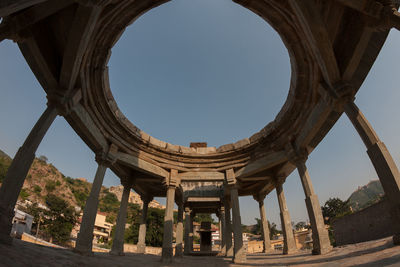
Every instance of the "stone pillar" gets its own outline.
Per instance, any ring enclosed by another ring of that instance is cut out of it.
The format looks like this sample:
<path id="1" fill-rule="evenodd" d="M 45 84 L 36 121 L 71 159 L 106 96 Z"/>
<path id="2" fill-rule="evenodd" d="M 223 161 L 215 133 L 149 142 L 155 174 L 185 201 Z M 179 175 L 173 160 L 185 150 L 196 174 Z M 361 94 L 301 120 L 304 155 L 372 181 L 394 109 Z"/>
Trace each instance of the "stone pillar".
<path id="1" fill-rule="evenodd" d="M 184 232 L 185 230 L 184 247 L 184 255 L 189 255 L 191 251 L 190 248 L 191 248 L 190 243 L 191 237 L 190 239 L 191 227 L 191 214 L 190 209 L 189 207 L 185 207 L 185 225 Z"/>
<path id="2" fill-rule="evenodd" d="M 265 195 L 260 195 L 256 196 L 253 196 L 256 201 L 258 202 L 259 206 L 260 217 L 262 230 L 263 238 L 263 253 L 269 253 L 274 251 L 271 247 L 270 234 L 268 223 L 266 216 L 266 212 L 265 210 L 264 203 Z"/>
<path id="3" fill-rule="evenodd" d="M 177 222 L 176 233 L 176 239 L 175 256 L 178 257 L 182 257 L 183 255 L 183 202 L 180 202 L 178 206 Z"/>
<path id="4" fill-rule="evenodd" d="M 393 241 L 395 245 L 400 245 L 400 173 L 391 155 L 383 142 L 382 143 L 375 131 L 354 102 L 349 102 L 345 104 L 344 109 L 346 114 L 359 134 L 365 145 L 369 156 L 380 180 L 385 193 L 385 195 L 391 206 L 391 215 L 393 223 L 396 229 L 396 232 L 393 237 Z"/>
<path id="5" fill-rule="evenodd" d="M 283 190 L 282 184 L 278 184 L 276 185 L 276 189 L 280 210 L 280 214 L 283 234 L 284 236 L 284 243 L 283 254 L 289 254 L 293 253 L 297 251 L 297 249 L 293 233 L 290 216 L 287 206 L 285 196 Z"/>
<path id="6" fill-rule="evenodd" d="M 165 209 L 164 226 L 163 242 L 162 251 L 162 263 L 172 263 L 173 251 L 172 243 L 173 239 L 173 213 L 175 193 L 176 188 L 179 183 L 178 178 L 178 171 L 172 169 L 170 175 L 168 182 L 167 188 L 166 211 Z"/>
<path id="7" fill-rule="evenodd" d="M 222 237 L 221 240 L 221 255 L 226 255 L 226 224 L 225 220 L 226 216 L 225 213 L 225 208 L 223 205 L 220 209 L 220 236 Z"/>
<path id="8" fill-rule="evenodd" d="M 32 164 L 35 157 L 35 153 L 44 136 L 53 122 L 57 115 L 57 109 L 50 104 L 46 109 L 30 132 L 23 145 L 19 149 L 14 158 L 10 166 L 0 189 L 0 243 L 11 244 L 12 240 L 10 234 L 12 226 L 12 220 L 14 216 L 14 208 L 28 172 Z"/>
<path id="9" fill-rule="evenodd" d="M 234 255 L 233 262 L 236 263 L 242 263 L 246 261 L 246 253 L 243 242 L 242 226 L 241 221 L 239 202 L 238 195 L 238 191 L 237 187 L 233 186 L 230 191 L 231 195 L 232 211 L 232 223 L 233 227 L 234 243 Z"/>
<path id="10" fill-rule="evenodd" d="M 316 255 L 324 254 L 332 250 L 332 247 L 330 243 L 329 236 L 328 232 L 325 226 L 321 208 L 317 195 L 315 194 L 309 174 L 305 164 L 305 160 L 298 159 L 296 163 L 297 168 L 300 176 L 303 188 L 306 198 L 305 200 L 310 222 L 311 223 L 313 243 L 313 248 L 312 253 Z"/>
<path id="11" fill-rule="evenodd" d="M 189 249 L 191 253 L 193 250 L 194 234 L 194 227 L 193 222 L 194 224 L 194 219 L 196 215 L 194 211 L 192 211 L 190 215 L 190 226 L 189 243 Z"/>
<path id="12" fill-rule="evenodd" d="M 124 238 L 125 228 L 127 213 L 127 208 L 129 200 L 129 197 L 131 189 L 131 185 L 127 184 L 125 184 L 121 200 L 120 210 L 119 211 L 116 223 L 116 227 L 115 229 L 112 247 L 110 254 L 123 256 L 124 254 Z"/>
<path id="13" fill-rule="evenodd" d="M 232 228 L 231 219 L 230 212 L 231 214 L 230 203 L 229 205 L 230 201 L 227 199 L 226 198 L 224 202 L 225 210 L 225 236 L 226 256 L 229 257 L 233 257 L 232 235 Z"/>
<path id="14" fill-rule="evenodd" d="M 141 196 L 142 202 L 143 202 L 142 211 L 139 229 L 139 233 L 137 247 L 137 253 L 142 253 L 144 254 L 146 250 L 146 245 L 145 241 L 146 237 L 146 223 L 147 219 L 148 207 L 149 203 L 151 202 L 153 198 L 148 196 Z"/>
<path id="15" fill-rule="evenodd" d="M 92 255 L 93 231 L 98 208 L 99 196 L 105 173 L 107 168 L 105 162 L 99 159 L 98 164 L 99 164 L 97 170 L 90 194 L 86 202 L 82 219 L 82 221 L 75 246 L 74 251 L 85 255 Z"/>

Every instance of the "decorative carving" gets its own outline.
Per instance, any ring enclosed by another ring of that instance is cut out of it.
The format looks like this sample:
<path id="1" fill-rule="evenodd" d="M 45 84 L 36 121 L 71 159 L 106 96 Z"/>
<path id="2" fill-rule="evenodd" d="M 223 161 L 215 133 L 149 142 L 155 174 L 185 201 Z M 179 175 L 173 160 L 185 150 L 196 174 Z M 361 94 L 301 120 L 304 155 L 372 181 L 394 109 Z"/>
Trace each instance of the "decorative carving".
<path id="1" fill-rule="evenodd" d="M 343 112 L 345 104 L 349 102 L 354 101 L 355 97 L 355 92 L 354 88 L 351 84 L 341 81 L 343 82 L 336 83 L 333 88 L 325 84 L 320 83 L 318 90 L 324 102 L 334 110 L 338 112 Z"/>
<path id="2" fill-rule="evenodd" d="M 142 194 L 144 195 L 140 195 L 141 200 L 142 200 L 144 205 L 148 205 L 153 199 L 153 196 L 151 196 L 148 194 Z"/>
<path id="3" fill-rule="evenodd" d="M 292 164 L 296 165 L 301 162 L 306 162 L 308 158 L 308 150 L 305 148 L 301 148 L 297 147 L 293 141 L 290 142 L 289 141 L 285 147 L 285 150 L 287 154 L 287 156 L 289 160 Z"/>
<path id="4" fill-rule="evenodd" d="M 264 193 L 262 194 L 258 193 L 260 194 L 253 195 L 253 199 L 258 202 L 263 202 L 266 196 L 266 194 Z"/>
<path id="5" fill-rule="evenodd" d="M 226 181 L 229 186 L 235 186 L 237 182 L 237 180 L 233 169 L 230 169 L 226 170 Z"/>
<path id="6" fill-rule="evenodd" d="M 181 181 L 178 175 L 178 170 L 174 169 L 171 169 L 169 176 L 165 178 L 165 185 L 168 187 L 173 186 L 171 187 L 175 187 L 175 188 L 179 186 Z"/>
<path id="7" fill-rule="evenodd" d="M 113 165 L 116 161 L 117 160 L 116 153 L 118 151 L 118 147 L 116 145 L 112 144 L 111 144 L 107 153 L 103 151 L 96 153 L 96 161 L 99 165 L 103 165 L 109 167 Z"/>
<path id="8" fill-rule="evenodd" d="M 47 95 L 48 103 L 49 106 L 54 106 L 56 107 L 59 114 L 65 117 L 66 116 L 70 114 L 70 113 L 74 108 L 80 101 L 82 98 L 82 93 L 81 89 L 76 89 L 70 93 L 66 93 L 65 91 L 61 90 L 55 90 L 50 93 Z"/>

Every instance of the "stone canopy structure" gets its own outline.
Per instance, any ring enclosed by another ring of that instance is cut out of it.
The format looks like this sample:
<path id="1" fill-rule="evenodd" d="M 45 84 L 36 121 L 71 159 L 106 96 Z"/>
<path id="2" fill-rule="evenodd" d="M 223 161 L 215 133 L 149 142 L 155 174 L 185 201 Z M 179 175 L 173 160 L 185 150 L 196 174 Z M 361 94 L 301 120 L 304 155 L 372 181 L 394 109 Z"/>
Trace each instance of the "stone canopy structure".
<path id="1" fill-rule="evenodd" d="M 144 253 L 147 205 L 155 197 L 167 197 L 162 258 L 165 263 L 172 260 L 173 203 L 179 204 L 176 240 L 176 257 L 191 251 L 193 234 L 192 219 L 196 212 L 218 213 L 224 233 L 222 251 L 236 262 L 245 262 L 246 256 L 243 246 L 238 196 L 252 195 L 258 201 L 263 224 L 265 251 L 270 248 L 263 199 L 276 188 L 285 240 L 284 253 L 291 253 L 296 249 L 282 185 L 288 175 L 298 169 L 305 195 L 305 200 L 313 234 L 313 253 L 320 254 L 331 250 L 319 203 L 306 168 L 307 157 L 321 141 L 344 112 L 348 116 L 364 143 L 391 205 L 393 222 L 398 230 L 392 241 L 400 244 L 400 174 L 387 149 L 354 102 L 355 95 L 369 72 L 391 28 L 400 29 L 400 17 L 397 4 L 390 0 L 332 1 L 304 0 L 234 0 L 239 4 L 251 10 L 265 20 L 278 32 L 289 52 L 292 72 L 288 98 L 276 118 L 253 136 L 218 148 L 199 146 L 192 148 L 170 144 L 156 139 L 137 128 L 124 117 L 113 98 L 110 88 L 107 63 L 111 55 L 111 49 L 126 28 L 145 12 L 166 2 L 162 0 L 2 0 L 0 4 L 0 40 L 11 39 L 17 43 L 32 71 L 47 94 L 48 106 L 17 153 L 0 190 L 0 242 L 12 243 L 9 235 L 14 206 L 37 148 L 56 116 L 63 116 L 75 131 L 94 153 L 98 166 L 90 195 L 87 201 L 75 251 L 82 253 L 91 253 L 93 227 L 98 203 L 98 197 L 105 172 L 109 167 L 121 180 L 124 190 L 111 254 L 123 255 L 123 236 L 130 188 L 141 194 L 144 204 L 138 247 Z M 235 244 L 232 248 L 232 231 Z M 184 213 L 186 218 L 184 228 L 183 223 Z"/>

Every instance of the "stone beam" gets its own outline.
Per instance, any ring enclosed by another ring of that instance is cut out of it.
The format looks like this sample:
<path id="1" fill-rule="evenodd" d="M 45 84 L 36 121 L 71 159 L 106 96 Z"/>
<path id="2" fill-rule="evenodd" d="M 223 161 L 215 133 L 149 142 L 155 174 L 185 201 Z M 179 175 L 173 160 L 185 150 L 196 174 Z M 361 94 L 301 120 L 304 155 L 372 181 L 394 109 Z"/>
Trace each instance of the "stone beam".
<path id="1" fill-rule="evenodd" d="M 241 181 L 239 182 L 248 182 L 259 181 L 263 181 L 268 179 L 272 177 L 268 176 L 264 176 L 260 177 L 254 176 L 256 177 L 247 177 L 239 178 L 237 179 Z"/>
<path id="2" fill-rule="evenodd" d="M 206 202 L 204 203 L 211 202 L 219 202 L 222 200 L 218 197 L 188 197 L 186 201 L 187 202 Z"/>
<path id="3" fill-rule="evenodd" d="M 72 0 L 59 0 L 57 1 L 49 1 L 42 3 L 38 4 L 18 13 L 19 14 L 6 18 L 0 26 L 0 42 L 6 38 L 15 40 L 15 34 L 55 13 L 64 8 L 70 5 L 75 2 Z"/>
<path id="4" fill-rule="evenodd" d="M 341 76 L 331 40 L 328 32 L 325 26 L 325 24 L 318 11 L 314 2 L 308 1 L 289 0 L 289 3 L 297 17 L 300 25 L 304 32 L 305 37 L 309 44 L 312 52 L 319 66 L 325 80 L 328 84 L 332 85 L 339 81 Z"/>
<path id="5" fill-rule="evenodd" d="M 62 89 L 69 91 L 74 87 L 76 79 L 78 75 L 83 56 L 90 39 L 95 27 L 98 18 L 103 8 L 97 5 L 89 6 L 80 5 L 75 15 L 68 38 L 64 53 L 60 76 L 60 85 Z"/>
<path id="6" fill-rule="evenodd" d="M 324 125 L 332 110 L 330 106 L 324 101 L 319 101 L 317 105 L 313 109 L 308 117 L 297 138 L 296 141 L 297 146 L 302 147 L 307 147 L 312 140 L 317 136 L 320 130 Z"/>
<path id="7" fill-rule="evenodd" d="M 70 115 L 74 119 L 74 123 L 76 123 L 77 127 L 74 127 L 76 125 L 72 125 L 75 130 L 79 133 L 81 133 L 89 138 L 83 138 L 83 140 L 91 140 L 97 149 L 107 150 L 108 143 L 104 136 L 93 121 L 89 114 L 81 104 L 76 104 Z"/>
<path id="8" fill-rule="evenodd" d="M 35 76 L 38 80 L 41 85 L 46 92 L 50 92 L 58 89 L 58 82 L 56 77 L 54 76 L 53 71 L 44 56 L 33 36 L 30 36 L 21 42 L 18 42 L 18 45 L 22 53 L 30 67 Z"/>
<path id="9" fill-rule="evenodd" d="M 127 154 L 122 152 L 118 152 L 116 156 L 118 161 L 125 165 L 126 165 L 140 171 L 142 171 L 148 174 L 163 178 L 169 177 L 169 175 L 168 171 L 167 171 L 162 168 L 158 166 L 148 162 L 135 156 Z"/>
<path id="10" fill-rule="evenodd" d="M 249 163 L 249 164 L 235 172 L 236 179 L 237 178 L 241 178 L 250 176 L 270 168 L 275 166 L 286 161 L 287 159 L 285 151 L 278 151 L 280 152 L 275 152 Z"/>
<path id="11" fill-rule="evenodd" d="M 11 14 L 34 5 L 47 1 L 48 0 L 2 0 L 4 1 L 0 1 L 0 17 L 5 17 Z"/>
<path id="12" fill-rule="evenodd" d="M 347 7 L 351 8 L 360 12 L 366 15 L 371 16 L 375 18 L 380 18 L 383 7 L 383 5 L 377 1 L 375 0 L 352 1 L 345 0 L 338 0 L 336 1 Z"/>
<path id="13" fill-rule="evenodd" d="M 181 181 L 200 181 L 198 180 L 205 181 L 223 181 L 225 178 L 225 174 L 220 172 L 181 172 L 183 173 L 179 173 L 178 176 L 179 177 Z"/>

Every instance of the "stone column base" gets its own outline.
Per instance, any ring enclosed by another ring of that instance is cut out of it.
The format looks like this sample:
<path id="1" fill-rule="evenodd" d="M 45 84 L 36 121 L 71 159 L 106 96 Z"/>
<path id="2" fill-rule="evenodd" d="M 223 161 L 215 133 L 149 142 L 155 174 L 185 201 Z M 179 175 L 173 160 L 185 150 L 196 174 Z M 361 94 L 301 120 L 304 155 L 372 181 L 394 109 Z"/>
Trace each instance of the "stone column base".
<path id="1" fill-rule="evenodd" d="M 323 255 L 329 252 L 333 249 L 333 247 L 329 245 L 330 246 L 326 246 L 322 248 L 314 249 L 312 251 L 312 255 Z"/>
<path id="2" fill-rule="evenodd" d="M 393 244 L 396 245 L 400 245 L 400 234 L 395 234 L 393 237 Z"/>
<path id="3" fill-rule="evenodd" d="M 246 263 L 246 255 L 244 254 L 242 255 L 235 255 L 232 261 L 233 263 L 237 264 Z"/>
<path id="4" fill-rule="evenodd" d="M 121 251 L 115 251 L 111 250 L 109 253 L 110 255 L 119 256 L 125 256 L 125 253 Z"/>
<path id="5" fill-rule="evenodd" d="M 172 262 L 173 254 L 173 248 L 171 247 L 163 247 L 162 250 L 162 254 L 161 261 L 164 263 L 170 263 Z"/>
<path id="6" fill-rule="evenodd" d="M 175 248 L 175 257 L 183 257 L 183 251 L 182 244 L 177 244 Z"/>
<path id="7" fill-rule="evenodd" d="M 267 254 L 273 253 L 274 251 L 274 249 L 270 248 L 268 249 L 263 249 L 262 253 Z"/>
<path id="8" fill-rule="evenodd" d="M 233 246 L 227 250 L 226 255 L 228 257 L 233 257 L 234 255 L 233 250 Z"/>
<path id="9" fill-rule="evenodd" d="M 75 248 L 74 247 L 73 252 L 77 253 L 84 256 L 93 256 L 94 253 L 93 253 L 91 245 L 90 247 L 82 246 L 77 244 Z"/>
<path id="10" fill-rule="evenodd" d="M 137 244 L 137 253 L 145 254 L 146 245 L 144 244 Z"/>
<path id="11" fill-rule="evenodd" d="M 306 205 L 310 220 L 312 229 L 313 248 L 312 253 L 314 255 L 320 255 L 325 254 L 331 251 L 332 247 L 330 243 L 329 235 L 328 231 L 325 226 L 319 202 L 317 195 L 313 194 L 305 198 Z"/>
<path id="12" fill-rule="evenodd" d="M 11 245 L 12 245 L 13 241 L 13 239 L 8 233 L 8 235 L 0 233 L 0 244 Z"/>

